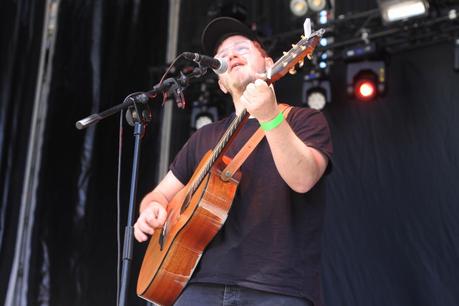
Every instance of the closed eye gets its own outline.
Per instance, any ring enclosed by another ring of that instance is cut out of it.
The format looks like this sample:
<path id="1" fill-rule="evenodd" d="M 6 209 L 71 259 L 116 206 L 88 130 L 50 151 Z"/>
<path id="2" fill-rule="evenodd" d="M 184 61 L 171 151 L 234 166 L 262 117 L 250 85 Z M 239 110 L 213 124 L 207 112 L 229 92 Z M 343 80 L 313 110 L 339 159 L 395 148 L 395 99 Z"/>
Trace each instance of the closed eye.
<path id="1" fill-rule="evenodd" d="M 240 54 L 247 54 L 249 50 L 249 48 L 248 47 L 244 45 L 245 46 L 240 46 L 236 48 L 236 51 Z"/>

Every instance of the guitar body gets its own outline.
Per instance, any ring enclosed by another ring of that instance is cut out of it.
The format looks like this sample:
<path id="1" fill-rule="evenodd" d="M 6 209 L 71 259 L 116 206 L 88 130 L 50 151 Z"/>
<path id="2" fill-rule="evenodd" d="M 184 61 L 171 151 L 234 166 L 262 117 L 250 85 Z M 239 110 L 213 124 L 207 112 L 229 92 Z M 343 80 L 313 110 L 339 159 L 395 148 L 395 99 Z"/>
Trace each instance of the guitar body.
<path id="1" fill-rule="evenodd" d="M 163 230 L 157 229 L 151 238 L 140 271 L 137 286 L 137 294 L 148 301 L 163 305 L 172 305 L 178 297 L 192 275 L 199 261 L 204 250 L 224 224 L 230 210 L 240 178 L 240 172 L 227 181 L 223 181 L 219 176 L 225 165 L 223 162 L 216 162 L 209 172 L 201 182 L 195 193 L 189 197 L 189 191 L 197 176 L 211 154 L 210 150 L 201 161 L 189 182 L 172 200 L 168 205 L 168 217 Z M 187 205 L 184 210 L 183 205 Z"/>

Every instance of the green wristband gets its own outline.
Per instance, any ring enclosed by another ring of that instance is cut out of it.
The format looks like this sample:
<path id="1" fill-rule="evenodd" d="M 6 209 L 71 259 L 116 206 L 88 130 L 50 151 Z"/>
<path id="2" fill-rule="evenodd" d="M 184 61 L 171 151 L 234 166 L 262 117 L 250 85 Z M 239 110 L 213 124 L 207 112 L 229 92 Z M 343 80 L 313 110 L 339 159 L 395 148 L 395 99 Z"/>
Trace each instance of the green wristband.
<path id="1" fill-rule="evenodd" d="M 266 122 L 260 122 L 260 124 L 261 128 L 265 131 L 269 131 L 275 128 L 281 124 L 284 119 L 283 113 L 281 112 L 279 112 L 279 113 L 275 118 L 270 121 Z"/>

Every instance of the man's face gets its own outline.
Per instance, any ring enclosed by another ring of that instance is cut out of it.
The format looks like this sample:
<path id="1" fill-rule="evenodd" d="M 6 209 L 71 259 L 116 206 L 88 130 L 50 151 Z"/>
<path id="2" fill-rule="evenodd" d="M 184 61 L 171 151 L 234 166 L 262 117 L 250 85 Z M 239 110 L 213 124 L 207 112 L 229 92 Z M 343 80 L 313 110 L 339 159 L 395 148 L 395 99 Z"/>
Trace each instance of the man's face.
<path id="1" fill-rule="evenodd" d="M 228 64 L 228 71 L 219 76 L 219 83 L 220 87 L 223 91 L 232 93 L 236 91 L 242 92 L 248 84 L 254 81 L 258 78 L 257 73 L 264 73 L 266 69 L 266 64 L 269 63 L 270 59 L 264 57 L 259 49 L 254 44 L 254 43 L 246 37 L 239 35 L 229 37 L 222 42 L 218 48 L 215 57 L 227 60 Z"/>

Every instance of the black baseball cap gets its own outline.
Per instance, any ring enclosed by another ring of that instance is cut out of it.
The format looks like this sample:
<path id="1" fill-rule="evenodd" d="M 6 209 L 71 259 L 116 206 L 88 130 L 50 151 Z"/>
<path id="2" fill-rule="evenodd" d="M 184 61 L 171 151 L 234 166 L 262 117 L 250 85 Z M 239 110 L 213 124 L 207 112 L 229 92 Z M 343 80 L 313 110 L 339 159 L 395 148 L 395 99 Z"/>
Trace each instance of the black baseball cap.
<path id="1" fill-rule="evenodd" d="M 231 36 L 236 35 L 241 35 L 253 40 L 260 42 L 256 35 L 248 26 L 237 19 L 230 17 L 219 17 L 214 19 L 207 25 L 202 33 L 201 40 L 202 46 L 205 53 L 209 55 L 214 55 L 222 41 Z"/>

